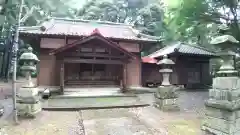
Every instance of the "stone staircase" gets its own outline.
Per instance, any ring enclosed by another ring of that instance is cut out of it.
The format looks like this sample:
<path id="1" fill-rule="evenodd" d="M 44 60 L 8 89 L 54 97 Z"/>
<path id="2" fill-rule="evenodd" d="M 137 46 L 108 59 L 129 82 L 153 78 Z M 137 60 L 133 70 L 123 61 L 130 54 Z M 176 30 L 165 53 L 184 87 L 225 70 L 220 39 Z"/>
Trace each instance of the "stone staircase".
<path id="1" fill-rule="evenodd" d="M 110 96 L 123 96 L 124 94 L 122 93 L 120 88 L 118 87 L 99 87 L 93 88 L 95 87 L 85 88 L 78 88 L 66 87 L 64 90 L 64 95 L 61 96 L 68 97 L 93 97 Z"/>
<path id="2" fill-rule="evenodd" d="M 117 86 L 117 83 L 114 81 L 107 81 L 101 80 L 102 81 L 98 80 L 93 81 L 95 80 L 88 81 L 72 80 L 68 80 L 70 81 L 66 81 L 65 84 L 66 86 L 70 86 L 73 87 L 77 86 L 80 87 L 78 86 L 85 87 L 112 87 Z"/>

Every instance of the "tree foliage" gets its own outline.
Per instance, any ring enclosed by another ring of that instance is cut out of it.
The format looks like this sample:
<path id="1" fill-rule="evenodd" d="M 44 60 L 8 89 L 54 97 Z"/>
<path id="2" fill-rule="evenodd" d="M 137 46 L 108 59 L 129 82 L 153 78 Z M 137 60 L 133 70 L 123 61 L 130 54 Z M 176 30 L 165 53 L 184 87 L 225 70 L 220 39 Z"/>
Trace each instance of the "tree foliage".
<path id="1" fill-rule="evenodd" d="M 132 24 L 134 25 L 144 32 L 144 33 L 152 35 L 161 35 L 162 30 L 161 32 L 163 13 L 162 8 L 160 3 L 157 2 L 153 3 L 149 3 L 148 1 L 144 0 L 115 0 L 111 1 L 97 0 L 92 0 L 87 3 L 79 10 L 77 15 L 81 18 L 83 19 L 94 20 L 109 21 L 119 23 L 123 23 Z"/>
<path id="2" fill-rule="evenodd" d="M 166 7 L 168 12 L 165 12 L 165 19 L 164 21 L 168 23 L 167 28 L 168 32 L 166 32 L 167 38 L 169 40 L 176 40 L 189 41 L 210 47 L 208 43 L 212 36 L 214 36 L 216 32 L 216 28 L 218 24 L 227 24 L 231 30 L 230 34 L 240 40 L 240 35 L 239 26 L 238 21 L 239 23 L 239 2 L 236 0 L 200 0 L 202 1 L 196 0 L 181 0 L 180 5 L 173 7 Z"/>

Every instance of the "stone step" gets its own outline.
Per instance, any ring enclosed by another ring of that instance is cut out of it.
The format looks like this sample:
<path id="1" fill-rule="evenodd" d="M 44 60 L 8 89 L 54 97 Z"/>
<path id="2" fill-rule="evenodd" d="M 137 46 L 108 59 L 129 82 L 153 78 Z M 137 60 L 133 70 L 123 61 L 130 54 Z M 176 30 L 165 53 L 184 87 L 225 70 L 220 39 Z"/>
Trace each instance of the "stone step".
<path id="1" fill-rule="evenodd" d="M 82 85 L 80 86 L 84 85 L 82 86 L 93 85 L 91 86 L 97 85 L 99 86 L 104 85 L 102 86 L 112 85 L 112 86 L 116 85 L 116 82 L 112 81 L 82 81 L 74 80 L 72 81 L 66 81 L 66 85 Z"/>

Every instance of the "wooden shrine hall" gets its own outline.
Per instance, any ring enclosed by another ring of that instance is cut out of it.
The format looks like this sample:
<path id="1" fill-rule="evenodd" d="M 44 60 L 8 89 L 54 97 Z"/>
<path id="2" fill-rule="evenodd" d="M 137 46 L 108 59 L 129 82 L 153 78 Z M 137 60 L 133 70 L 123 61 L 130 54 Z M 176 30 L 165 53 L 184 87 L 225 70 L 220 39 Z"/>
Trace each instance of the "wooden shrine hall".
<path id="1" fill-rule="evenodd" d="M 124 88 L 126 87 L 126 76 L 127 78 L 126 66 L 130 58 L 131 59 L 136 59 L 136 56 L 133 54 L 120 47 L 115 43 L 107 39 L 101 35 L 96 28 L 91 35 L 75 42 L 70 45 L 67 45 L 56 49 L 51 52 L 50 55 L 56 55 L 56 59 L 59 60 L 61 69 L 60 70 L 60 86 L 64 88 L 64 85 L 97 85 L 97 84 L 101 85 L 105 84 L 106 85 L 116 85 L 120 86 Z"/>
<path id="2" fill-rule="evenodd" d="M 142 78 L 141 80 L 142 70 L 141 51 L 144 49 L 148 49 L 162 41 L 159 38 L 143 34 L 132 27 L 134 26 L 118 23 L 84 20 L 78 20 L 55 18 L 51 18 L 38 26 L 22 27 L 20 29 L 20 38 L 32 45 L 34 49 L 39 49 L 40 51 L 39 57 L 40 61 L 39 66 L 38 64 L 39 72 L 37 82 L 39 86 L 60 86 L 63 93 L 65 87 L 75 87 L 114 86 L 123 88 L 133 86 L 142 86 Z"/>

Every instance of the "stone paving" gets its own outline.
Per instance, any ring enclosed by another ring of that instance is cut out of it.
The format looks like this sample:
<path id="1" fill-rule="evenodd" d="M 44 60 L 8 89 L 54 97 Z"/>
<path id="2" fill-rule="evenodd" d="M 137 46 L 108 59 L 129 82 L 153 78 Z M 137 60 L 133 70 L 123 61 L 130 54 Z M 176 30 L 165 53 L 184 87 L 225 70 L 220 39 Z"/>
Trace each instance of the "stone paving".
<path id="1" fill-rule="evenodd" d="M 169 113 L 160 111 L 152 107 L 131 108 L 127 109 L 113 109 L 91 110 L 84 110 L 76 112 L 64 112 L 44 111 L 39 114 L 36 119 L 32 120 L 29 119 L 25 120 L 20 120 L 21 125 L 14 126 L 7 124 L 4 127 L 4 131 L 9 135 L 47 135 L 51 134 L 56 135 L 201 135 L 200 126 L 200 119 L 203 113 L 204 105 L 204 101 L 208 96 L 208 92 L 204 91 L 181 91 L 179 100 L 181 111 L 179 112 L 173 112 Z M 150 103 L 154 100 L 152 94 L 141 94 L 139 96 L 141 100 Z M 9 98 L 4 104 L 10 107 L 11 101 Z"/>

